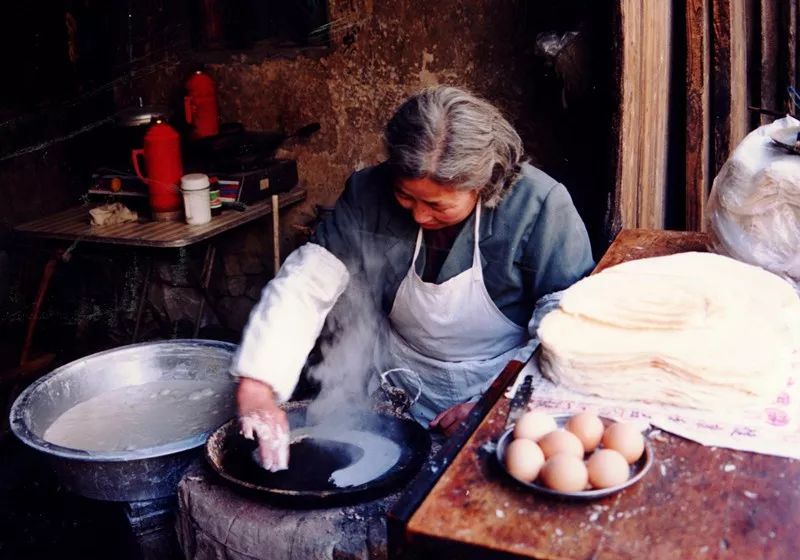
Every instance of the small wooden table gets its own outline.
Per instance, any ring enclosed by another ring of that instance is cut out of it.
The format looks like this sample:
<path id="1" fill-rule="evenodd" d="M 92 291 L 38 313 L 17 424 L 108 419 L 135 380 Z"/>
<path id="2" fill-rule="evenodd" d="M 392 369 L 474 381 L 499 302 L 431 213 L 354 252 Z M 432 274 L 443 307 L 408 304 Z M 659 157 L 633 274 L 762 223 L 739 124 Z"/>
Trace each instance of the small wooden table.
<path id="1" fill-rule="evenodd" d="M 14 231 L 20 234 L 39 238 L 121 245 L 137 247 L 174 248 L 183 247 L 207 240 L 220 234 L 273 213 L 272 201 L 267 199 L 248 206 L 244 211 L 227 210 L 206 224 L 200 225 L 190 225 L 182 221 L 160 222 L 136 222 L 104 226 L 94 226 L 90 225 L 88 212 L 89 208 L 85 206 L 71 208 L 61 212 L 31 221 L 16 227 Z M 277 195 L 280 208 L 299 202 L 305 198 L 306 190 L 296 189 L 283 194 Z"/>
<path id="2" fill-rule="evenodd" d="M 651 440 L 657 463 L 639 483 L 615 495 L 593 502 L 560 501 L 526 491 L 498 471 L 493 454 L 483 447 L 502 433 L 510 402 L 501 395 L 523 365 L 517 362 L 506 369 L 478 407 L 486 411 L 463 427 L 464 447 L 449 450 L 451 457 L 439 456 L 435 466 L 442 466 L 443 475 L 427 467 L 390 514 L 390 535 L 395 534 L 394 557 L 589 559 L 774 559 L 788 560 L 800 558 L 800 461 L 719 448 L 709 448 L 667 433 Z M 627 260 L 688 251 L 704 251 L 708 237 L 699 233 L 629 230 L 621 232 L 595 271 Z"/>
<path id="3" fill-rule="evenodd" d="M 307 196 L 304 189 L 297 188 L 250 205 L 243 211 L 227 210 L 204 225 L 190 225 L 183 222 L 136 222 L 104 226 L 90 226 L 87 206 L 76 207 L 17 226 L 14 230 L 19 235 L 34 238 L 71 242 L 73 246 L 65 251 L 62 246 L 58 248 L 45 266 L 35 302 L 28 323 L 26 336 L 21 355 L 21 364 L 27 361 L 38 316 L 55 267 L 78 242 L 125 246 L 142 249 L 146 248 L 165 249 L 185 247 L 202 242 L 206 242 L 203 268 L 196 286 L 202 296 L 195 314 L 194 336 L 196 336 L 208 297 L 207 290 L 215 262 L 216 250 L 213 240 L 219 235 L 263 217 L 273 214 L 273 232 L 277 231 L 279 209 L 302 201 Z M 136 341 L 141 320 L 144 302 L 149 286 L 152 267 L 148 259 L 143 285 L 138 298 L 135 324 L 131 342 Z M 278 261 L 277 247 L 273 258 Z"/>

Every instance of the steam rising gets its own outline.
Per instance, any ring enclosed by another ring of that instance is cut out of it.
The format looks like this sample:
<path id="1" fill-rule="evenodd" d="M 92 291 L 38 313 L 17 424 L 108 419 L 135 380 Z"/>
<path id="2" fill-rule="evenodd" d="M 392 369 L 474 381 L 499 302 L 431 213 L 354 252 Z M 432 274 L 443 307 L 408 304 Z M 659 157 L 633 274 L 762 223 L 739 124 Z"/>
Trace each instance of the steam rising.
<path id="1" fill-rule="evenodd" d="M 362 413 L 371 409 L 366 386 L 373 369 L 375 348 L 381 323 L 381 316 L 374 298 L 358 278 L 351 278 L 350 284 L 336 304 L 327 319 L 326 328 L 329 334 L 320 345 L 324 360 L 309 370 L 309 377 L 321 384 L 319 396 L 308 407 L 308 424 L 334 423 L 338 425 L 350 424 Z"/>

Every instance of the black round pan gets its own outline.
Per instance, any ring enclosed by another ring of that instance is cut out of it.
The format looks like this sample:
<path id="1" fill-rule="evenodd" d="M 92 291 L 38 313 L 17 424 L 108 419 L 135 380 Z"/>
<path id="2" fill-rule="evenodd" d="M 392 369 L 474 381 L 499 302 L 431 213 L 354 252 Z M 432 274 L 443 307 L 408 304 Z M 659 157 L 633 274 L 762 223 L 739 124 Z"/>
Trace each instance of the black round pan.
<path id="1" fill-rule="evenodd" d="M 240 436 L 238 419 L 234 419 L 223 425 L 210 436 L 206 444 L 206 458 L 213 469 L 224 479 L 238 489 L 252 495 L 257 495 L 288 506 L 304 508 L 325 507 L 363 502 L 383 496 L 399 488 L 413 477 L 428 457 L 431 441 L 428 431 L 414 421 L 376 413 L 361 414 L 351 428 L 379 433 L 400 445 L 402 451 L 398 462 L 384 474 L 366 483 L 356 486 L 341 488 L 329 482 L 330 474 L 357 459 L 359 450 L 345 443 L 309 438 L 293 443 L 290 449 L 290 462 L 288 471 L 271 473 L 258 466 L 252 456 L 257 444 Z M 292 429 L 306 426 L 307 402 L 295 403 L 284 405 Z"/>

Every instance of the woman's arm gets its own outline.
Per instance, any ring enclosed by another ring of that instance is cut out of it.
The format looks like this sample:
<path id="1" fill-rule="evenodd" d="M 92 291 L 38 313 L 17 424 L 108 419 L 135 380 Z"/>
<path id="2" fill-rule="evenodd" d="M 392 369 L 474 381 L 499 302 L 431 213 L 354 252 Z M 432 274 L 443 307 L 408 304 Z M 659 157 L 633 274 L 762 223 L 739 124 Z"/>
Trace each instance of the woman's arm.
<path id="1" fill-rule="evenodd" d="M 537 300 L 548 294 L 565 289 L 591 272 L 594 266 L 589 238 L 584 224 L 578 213 L 566 188 L 557 182 L 550 190 L 545 199 L 527 242 L 522 258 L 531 271 L 532 292 Z"/>
<path id="2" fill-rule="evenodd" d="M 251 313 L 241 344 L 234 358 L 231 371 L 234 376 L 247 377 L 261 381 L 271 386 L 279 403 L 287 400 L 295 388 L 302 368 L 319 335 L 327 315 L 347 285 L 349 274 L 344 264 L 332 253 L 320 245 L 308 243 L 290 254 L 277 275 L 264 289 L 260 300 Z"/>
<path id="3" fill-rule="evenodd" d="M 320 333 L 326 317 L 347 286 L 351 275 L 358 271 L 360 246 L 357 232 L 361 231 L 359 202 L 353 188 L 353 177 L 351 177 L 333 212 L 318 227 L 312 240 L 291 253 L 274 279 L 267 284 L 258 303 L 252 311 L 239 350 L 233 360 L 232 375 L 255 379 L 271 385 L 278 403 L 287 400 L 291 395 L 298 381 L 302 368 Z"/>
<path id="4" fill-rule="evenodd" d="M 233 360 L 231 374 L 240 379 L 236 396 L 242 433 L 246 438 L 258 440 L 259 463 L 266 469 L 274 471 L 288 468 L 289 452 L 289 428 L 286 416 L 277 404 L 289 399 L 298 381 L 300 373 L 330 311 L 347 286 L 350 278 L 349 268 L 357 269 L 359 246 L 352 233 L 360 230 L 354 205 L 356 201 L 349 183 L 331 216 L 321 224 L 314 239 L 290 254 L 275 277 L 263 290 L 260 300 L 252 311 L 240 346 Z"/>
<path id="5" fill-rule="evenodd" d="M 526 363 L 539 343 L 536 333 L 543 316 L 557 307 L 562 291 L 588 274 L 594 266 L 588 234 L 566 188 L 560 184 L 556 184 L 550 191 L 545 199 L 524 251 L 523 259 L 531 273 L 530 279 L 532 292 L 537 299 L 534 311 L 528 325 L 530 340 L 526 345 L 515 358 Z"/>

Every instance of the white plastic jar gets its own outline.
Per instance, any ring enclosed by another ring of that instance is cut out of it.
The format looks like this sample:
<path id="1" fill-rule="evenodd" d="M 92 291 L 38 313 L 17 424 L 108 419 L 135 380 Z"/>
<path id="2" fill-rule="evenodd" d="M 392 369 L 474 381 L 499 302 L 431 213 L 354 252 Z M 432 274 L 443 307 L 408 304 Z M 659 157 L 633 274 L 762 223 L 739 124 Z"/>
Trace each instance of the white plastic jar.
<path id="1" fill-rule="evenodd" d="M 211 220 L 210 195 L 209 187 L 210 183 L 207 175 L 198 173 L 184 175 L 181 180 L 181 190 L 183 195 L 184 207 L 186 222 L 191 225 L 199 225 L 207 223 Z"/>

